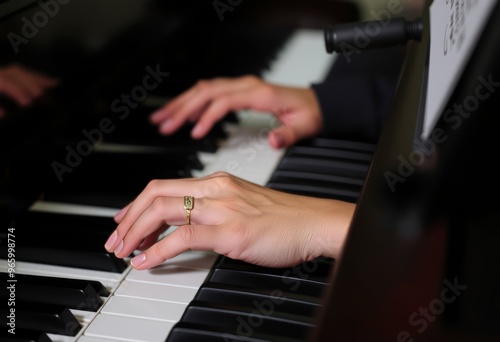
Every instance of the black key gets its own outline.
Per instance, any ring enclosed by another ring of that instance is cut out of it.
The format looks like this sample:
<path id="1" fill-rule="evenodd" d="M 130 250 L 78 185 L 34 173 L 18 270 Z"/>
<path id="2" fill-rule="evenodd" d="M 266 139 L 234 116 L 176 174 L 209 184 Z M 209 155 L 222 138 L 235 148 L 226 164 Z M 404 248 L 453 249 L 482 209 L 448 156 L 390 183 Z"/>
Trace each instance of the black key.
<path id="1" fill-rule="evenodd" d="M 42 331 L 48 333 L 69 336 L 76 336 L 82 327 L 78 321 L 72 313 L 67 307 L 55 305 L 32 303 L 16 300 L 16 306 L 13 314 L 6 305 L 3 310 L 6 318 L 10 315 L 15 315 L 16 328 L 37 331 Z"/>
<path id="2" fill-rule="evenodd" d="M 374 146 L 367 144 L 341 140 L 325 139 L 314 139 L 309 141 L 304 141 L 289 149 L 269 181 L 266 185 L 276 190 L 301 195 L 342 200 L 355 203 L 358 198 L 372 158 Z"/>
<path id="3" fill-rule="evenodd" d="M 289 157 L 285 156 L 279 164 L 278 169 L 283 170 L 313 172 L 321 174 L 334 175 L 346 177 L 350 177 L 364 179 L 367 174 L 369 166 L 365 163 L 358 163 L 318 158 Z"/>
<path id="4" fill-rule="evenodd" d="M 281 336 L 276 336 L 262 333 L 259 331 L 253 330 L 250 337 L 247 330 L 243 331 L 241 327 L 236 323 L 234 326 L 221 328 L 216 326 L 212 326 L 204 324 L 199 324 L 179 322 L 172 329 L 167 338 L 166 342 L 183 342 L 187 341 L 194 342 L 210 342 L 233 341 L 258 342 L 267 342 L 271 341 L 276 342 L 303 342 L 305 339 L 298 339 Z"/>
<path id="5" fill-rule="evenodd" d="M 324 174 L 320 174 L 312 172 L 291 171 L 283 170 L 276 170 L 271 177 L 270 182 L 287 183 L 292 183 L 295 181 L 301 181 L 308 182 L 312 184 L 318 184 L 324 186 L 332 187 L 337 186 L 346 187 L 350 187 L 360 190 L 364 182 L 364 180 L 357 178 L 345 177 L 333 175 Z"/>
<path id="6" fill-rule="evenodd" d="M 111 234 L 115 229 L 117 225 L 113 218 L 107 217 L 87 215 L 61 213 L 55 212 L 26 211 L 17 215 L 14 221 L 14 225 L 23 229 L 33 231 L 31 232 L 40 231 L 47 232 L 47 235 L 52 234 L 58 234 L 68 230 L 76 235 L 94 235 L 99 233 L 106 234 Z"/>
<path id="7" fill-rule="evenodd" d="M 267 274 L 290 278 L 298 278 L 326 284 L 329 282 L 329 276 L 333 269 L 335 262 L 332 258 L 318 258 L 295 266 L 284 268 L 272 268 L 255 265 L 239 260 L 232 259 L 228 257 L 223 256 L 217 262 L 215 266 L 221 268 L 225 267 L 253 272 L 261 274 Z"/>
<path id="8" fill-rule="evenodd" d="M 7 324 L 7 328 L 2 330 L 0 333 L 0 340 L 6 342 L 52 342 L 52 339 L 44 332 L 40 331 L 20 329 L 16 327 L 16 329 L 11 331 L 16 333 L 9 333 L 10 328 Z"/>
<path id="9" fill-rule="evenodd" d="M 262 313 L 272 314 L 278 307 L 280 311 L 295 313 L 299 312 L 303 315 L 312 317 L 320 306 L 320 301 L 318 297 L 299 295 L 292 292 L 285 292 L 280 289 L 272 289 L 258 290 L 248 287 L 229 286 L 224 284 L 216 283 L 205 283 L 200 288 L 195 298 L 196 300 L 200 301 L 257 308 Z"/>
<path id="10" fill-rule="evenodd" d="M 104 142 L 154 147 L 164 147 L 176 150 L 183 150 L 209 152 L 215 152 L 218 148 L 220 139 L 225 139 L 227 135 L 220 123 L 215 124 L 213 128 L 204 138 L 195 141 L 191 136 L 190 132 L 194 126 L 193 124 L 186 124 L 173 134 L 168 136 L 160 134 L 157 126 L 150 123 L 149 118 L 150 113 L 152 113 L 152 109 L 140 107 L 124 120 L 118 123 L 116 129 L 104 138 Z"/>
<path id="11" fill-rule="evenodd" d="M 296 157 L 322 158 L 326 158 L 338 160 L 348 160 L 360 162 L 370 163 L 372 159 L 372 153 L 366 152 L 361 152 L 350 150 L 335 148 L 329 148 L 309 146 L 302 146 L 293 146 L 289 148 L 286 154 L 287 156 Z"/>
<path id="12" fill-rule="evenodd" d="M 109 272 L 121 273 L 129 266 L 124 260 L 116 258 L 114 254 L 106 251 L 103 246 L 116 225 L 112 218 L 97 217 L 78 215 L 68 215 L 49 213 L 26 212 L 13 223 L 16 228 L 16 238 L 24 243 L 18 245 L 16 249 L 16 257 L 18 261 L 22 261 L 104 271 Z M 0 239 L 0 246 L 6 245 L 7 239 Z M 7 251 L 6 247 L 2 249 L 3 251 Z M 4 234 L 0 232 L 0 237 Z"/>
<path id="13" fill-rule="evenodd" d="M 316 311 L 320 306 L 323 292 L 335 261 L 321 258 L 289 268 L 270 268 L 257 266 L 225 257 L 220 257 L 208 277 L 208 281 L 201 286 L 195 298 L 187 308 L 181 320 L 172 330 L 167 341 L 179 341 L 183 340 L 198 341 L 214 341 L 222 339 L 230 340 L 238 336 L 250 341 L 297 341 L 304 340 L 313 326 Z"/>
<path id="14" fill-rule="evenodd" d="M 315 317 L 304 316 L 299 313 L 292 313 L 280 311 L 278 306 L 276 310 L 269 314 L 259 312 L 257 307 L 246 307 L 242 306 L 213 303 L 194 300 L 187 307 L 182 318 L 182 323 L 190 323 L 201 324 L 226 329 L 230 331 L 236 326 L 240 326 L 243 331 L 247 331 L 247 336 L 251 336 L 255 331 L 272 336 L 282 336 L 290 338 L 306 338 L 309 331 L 314 325 L 313 321 Z"/>
<path id="15" fill-rule="evenodd" d="M 327 138 L 312 138 L 314 139 L 305 140 L 298 143 L 297 145 L 302 146 L 318 147 L 330 149 L 338 149 L 351 150 L 360 152 L 364 151 L 365 152 L 373 153 L 376 148 L 375 144 L 368 143 L 355 141 L 343 140 Z"/>
<path id="16" fill-rule="evenodd" d="M 177 178 L 184 178 L 192 176 L 188 165 L 192 165 L 197 158 L 194 153 L 177 153 L 164 155 L 131 153 L 95 153 L 82 160 L 81 164 L 70 174 L 66 174 L 62 182 L 45 192 L 45 200 L 51 201 L 92 205 L 121 208 L 133 200 L 145 187 L 152 179 Z"/>
<path id="17" fill-rule="evenodd" d="M 44 304 L 51 304 L 64 306 L 73 309 L 91 311 L 95 312 L 103 305 L 103 301 L 96 290 L 95 286 L 84 280 L 71 279 L 17 274 L 16 277 L 17 283 L 9 283 L 15 286 L 16 299 L 25 302 Z M 1 273 L 2 278 L 7 279 L 8 273 Z M 3 294 L 2 297 L 7 298 Z"/>
<path id="18" fill-rule="evenodd" d="M 309 181 L 305 181 L 297 179 L 287 179 L 283 180 L 271 180 L 267 185 L 267 187 L 277 190 L 299 195 L 317 197 L 343 200 L 355 203 L 360 193 L 360 188 L 356 188 L 348 187 L 336 184 L 330 184 L 321 182 Z"/>
<path id="19" fill-rule="evenodd" d="M 209 281 L 238 286 L 247 286 L 259 289 L 276 288 L 304 295 L 313 296 L 321 296 L 326 286 L 323 281 L 311 279 L 305 279 L 293 274 L 293 270 L 288 270 L 284 273 L 268 274 L 257 272 L 251 269 L 241 269 L 227 265 L 221 267 L 219 266 L 214 269 L 209 277 Z"/>

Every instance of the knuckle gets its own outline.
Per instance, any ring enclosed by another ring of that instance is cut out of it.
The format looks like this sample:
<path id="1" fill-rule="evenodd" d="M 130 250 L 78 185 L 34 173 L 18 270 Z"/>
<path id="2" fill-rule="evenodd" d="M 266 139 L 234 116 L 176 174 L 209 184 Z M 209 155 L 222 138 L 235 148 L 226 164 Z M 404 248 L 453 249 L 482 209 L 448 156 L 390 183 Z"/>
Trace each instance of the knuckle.
<path id="1" fill-rule="evenodd" d="M 231 175 L 225 171 L 217 171 L 212 174 L 213 177 L 230 177 Z"/>
<path id="2" fill-rule="evenodd" d="M 211 81 L 202 79 L 204 80 L 200 80 L 196 83 L 195 88 L 201 93 L 206 93 L 210 90 L 211 86 Z"/>
<path id="3" fill-rule="evenodd" d="M 242 76 L 242 80 L 247 83 L 252 84 L 256 84 L 261 83 L 261 79 L 254 75 L 244 75 L 246 76 Z"/>
<path id="4" fill-rule="evenodd" d="M 214 174 L 214 181 L 220 185 L 225 187 L 227 186 L 231 187 L 235 185 L 236 184 L 236 180 L 235 176 L 234 176 L 229 173 L 225 171 L 219 171 Z"/>
<path id="5" fill-rule="evenodd" d="M 165 198 L 161 197 L 158 197 L 153 200 L 153 201 L 150 208 L 151 208 L 154 213 L 158 215 L 162 213 L 164 210 L 166 202 Z"/>
<path id="6" fill-rule="evenodd" d="M 149 181 L 146 187 L 146 190 L 150 190 L 149 191 L 153 190 L 157 188 L 160 182 L 160 180 L 158 179 L 154 179 Z"/>
<path id="7" fill-rule="evenodd" d="M 273 99 L 276 98 L 277 94 L 277 89 L 273 86 L 269 84 L 264 84 L 263 86 L 258 89 L 258 93 L 257 96 L 258 96 L 267 100 L 269 100 L 268 101 Z"/>

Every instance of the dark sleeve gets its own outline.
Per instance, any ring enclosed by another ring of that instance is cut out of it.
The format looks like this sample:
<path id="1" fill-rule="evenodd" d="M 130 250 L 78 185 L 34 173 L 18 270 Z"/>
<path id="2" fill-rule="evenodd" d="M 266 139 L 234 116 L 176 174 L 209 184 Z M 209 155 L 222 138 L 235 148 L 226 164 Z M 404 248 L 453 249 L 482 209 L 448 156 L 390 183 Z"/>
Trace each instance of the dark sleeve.
<path id="1" fill-rule="evenodd" d="M 405 48 L 395 48 L 362 52 L 348 56 L 339 55 L 323 83 L 311 85 L 320 103 L 324 119 L 323 135 L 334 138 L 376 142 L 394 95 L 405 55 Z"/>

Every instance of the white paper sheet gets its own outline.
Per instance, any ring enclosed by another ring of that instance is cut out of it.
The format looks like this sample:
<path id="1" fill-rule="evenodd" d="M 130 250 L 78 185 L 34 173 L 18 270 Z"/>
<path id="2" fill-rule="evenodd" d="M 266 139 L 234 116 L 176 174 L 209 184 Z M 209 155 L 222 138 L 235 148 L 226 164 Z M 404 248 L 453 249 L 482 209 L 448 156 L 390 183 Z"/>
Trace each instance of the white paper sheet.
<path id="1" fill-rule="evenodd" d="M 469 59 L 497 1 L 493 0 L 435 0 L 430 7 L 430 48 L 429 71 L 425 112 L 423 126 L 422 138 L 427 139 L 444 109 Z"/>

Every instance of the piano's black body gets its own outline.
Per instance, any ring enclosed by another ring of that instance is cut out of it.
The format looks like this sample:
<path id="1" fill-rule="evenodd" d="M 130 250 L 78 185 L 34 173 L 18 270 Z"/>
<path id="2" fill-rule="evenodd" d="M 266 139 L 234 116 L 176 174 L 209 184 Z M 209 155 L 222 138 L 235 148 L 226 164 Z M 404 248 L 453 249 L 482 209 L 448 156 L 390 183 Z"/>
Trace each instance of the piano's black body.
<path id="1" fill-rule="evenodd" d="M 240 340 L 265 341 L 364 341 L 498 341 L 500 337 L 499 255 L 496 251 L 500 242 L 499 181 L 493 166 L 496 159 L 499 97 L 495 91 L 458 129 L 443 121 L 438 124 L 447 137 L 446 141 L 433 145 L 432 151 L 420 165 L 401 164 L 416 149 L 429 146 L 429 142 L 417 142 L 421 121 L 429 38 L 426 31 L 421 42 L 412 42 L 391 111 L 376 149 L 360 195 L 350 199 L 359 203 L 344 253 L 338 260 L 316 260 L 301 293 L 289 293 L 292 299 L 307 300 L 293 309 L 303 308 L 298 325 L 288 324 L 288 313 L 278 310 L 281 315 L 266 317 L 265 329 Z M 201 78 L 261 73 L 294 28 L 304 25 L 303 18 L 314 18 L 313 25 L 326 25 L 358 18 L 356 7 L 347 2 L 313 1 L 303 8 L 299 2 L 259 1 L 241 2 L 221 18 L 214 10 L 213 1 L 146 1 L 133 16 L 121 1 L 109 6 L 124 22 L 116 36 L 111 26 L 108 37 L 79 36 L 77 32 L 41 30 L 36 41 L 20 46 L 22 53 L 2 53 L 2 63 L 15 60 L 61 78 L 64 85 L 55 89 L 32 110 L 21 110 L 6 98 L 1 101 L 16 114 L 0 121 L 0 208 L 2 229 L 21 217 L 27 208 L 42 195 L 61 201 L 60 192 L 46 191 L 60 186 L 51 166 L 52 161 L 64 158 L 66 146 L 80 142 L 82 128 L 93 127 L 110 114 L 109 103 L 138 84 L 144 75 L 145 66 L 160 66 L 169 74 L 153 92 L 157 96 L 174 96 Z M 207 282 L 170 336 L 166 337 L 169 341 L 217 341 L 235 337 L 238 329 L 218 320 L 231 316 L 232 307 L 222 306 L 204 317 L 202 312 L 216 304 L 206 302 L 206 293 L 217 293 L 225 302 L 233 300 L 229 293 L 222 294 L 219 282 Z M 498 4 L 448 104 L 460 103 L 476 89 L 478 75 L 485 75 L 499 81 L 500 26 L 497 20 L 500 10 Z M 250 274 L 280 276 L 294 270 L 273 270 L 255 267 L 220 257 L 211 273 L 212 279 L 223 279 L 227 270 L 246 276 Z M 194 145 L 182 135 L 172 158 L 201 149 L 211 149 L 224 132 L 217 132 L 202 143 Z M 33 5 L 4 18 L 1 40 L 20 16 L 40 9 Z M 393 191 L 387 185 L 387 172 L 398 173 L 409 172 Z M 81 12 L 81 19 L 91 26 L 102 24 L 92 13 L 92 1 L 88 13 Z M 175 176 L 189 176 L 189 170 L 197 167 L 196 160 L 183 160 L 190 165 L 176 170 Z M 131 138 L 134 143 L 151 139 L 151 131 L 139 132 Z M 256 295 L 265 297 L 280 280 L 266 288 L 252 289 Z M 349 141 L 359 150 L 372 154 L 372 145 Z M 442 296 L 446 288 L 454 294 L 453 300 Z M 129 121 L 129 125 L 145 125 L 140 121 Z M 123 141 L 118 134 L 106 138 Z M 424 27 L 428 27 L 427 14 L 424 10 Z M 108 198 L 100 196 L 103 205 L 109 204 Z M 304 264 L 298 270 L 310 269 L 311 264 Z M 83 3 L 73 0 L 75 8 Z M 124 194 L 125 201 L 134 190 Z"/>

